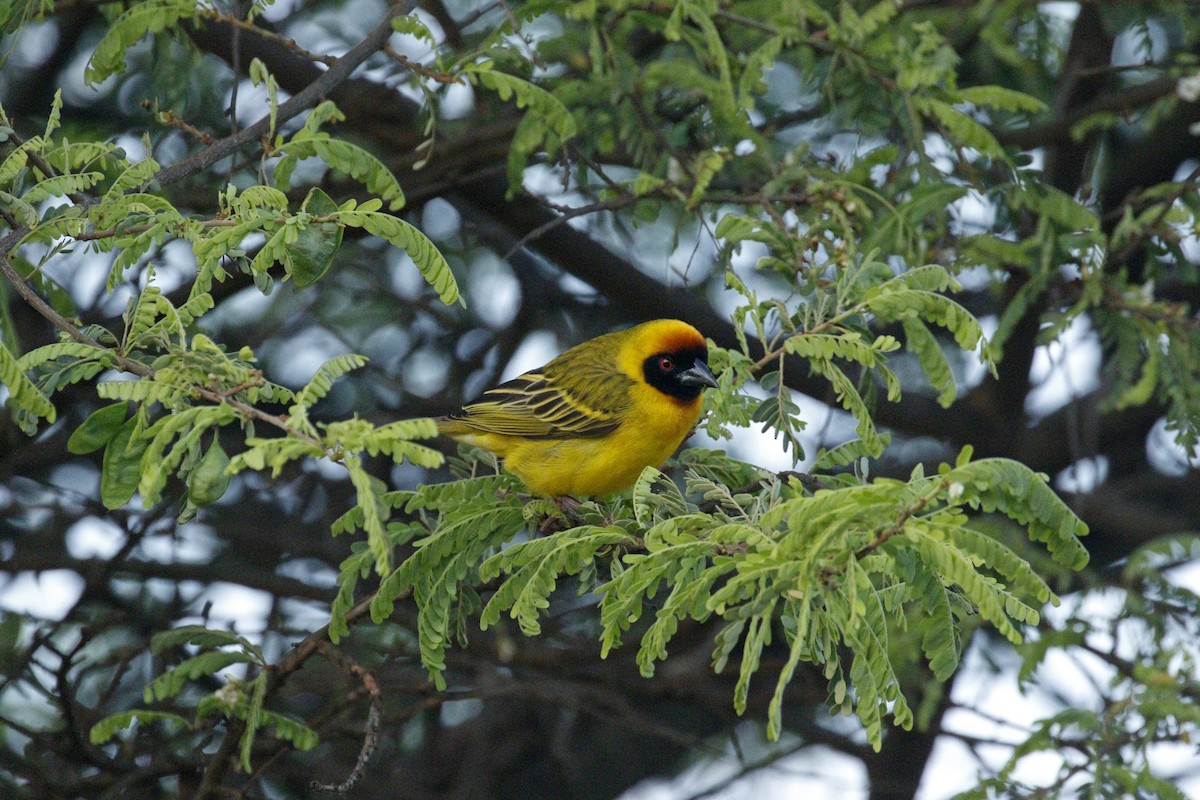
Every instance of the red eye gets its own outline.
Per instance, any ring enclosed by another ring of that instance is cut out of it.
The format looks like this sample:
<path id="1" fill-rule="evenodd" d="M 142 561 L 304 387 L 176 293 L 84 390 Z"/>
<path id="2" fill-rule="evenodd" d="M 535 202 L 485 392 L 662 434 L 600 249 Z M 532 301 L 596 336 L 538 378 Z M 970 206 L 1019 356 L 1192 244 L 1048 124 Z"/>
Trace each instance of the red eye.
<path id="1" fill-rule="evenodd" d="M 658 363 L 660 369 L 664 372 L 668 373 L 674 370 L 675 364 L 672 358 L 667 356 L 661 356 Z"/>

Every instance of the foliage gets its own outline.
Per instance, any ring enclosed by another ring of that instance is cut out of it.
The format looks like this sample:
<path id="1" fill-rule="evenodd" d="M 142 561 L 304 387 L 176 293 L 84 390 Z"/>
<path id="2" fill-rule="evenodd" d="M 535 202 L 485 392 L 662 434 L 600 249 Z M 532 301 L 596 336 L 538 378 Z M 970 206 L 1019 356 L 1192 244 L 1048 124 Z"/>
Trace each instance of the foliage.
<path id="1" fill-rule="evenodd" d="M 194 726 L 199 725 L 204 718 L 217 713 L 240 719 L 244 722 L 240 751 L 241 767 L 247 771 L 251 770 L 250 755 L 256 734 L 262 728 L 271 728 L 277 736 L 302 751 L 310 750 L 317 745 L 317 734 L 304 724 L 280 714 L 262 708 L 268 674 L 261 649 L 240 636 L 199 626 L 187 626 L 160 633 L 152 641 L 152 650 L 156 655 L 183 645 L 195 645 L 200 653 L 184 660 L 154 680 L 145 690 L 144 699 L 146 703 L 170 701 L 196 680 L 222 671 L 236 664 L 248 664 L 259 668 L 256 676 L 248 681 L 230 677 L 223 688 L 199 700 L 196 706 Z M 190 725 L 184 717 L 170 712 L 145 709 L 114 714 L 95 724 L 89 733 L 92 744 L 103 744 L 136 721 L 141 726 L 164 721 L 179 725 Z"/>
<path id="2" fill-rule="evenodd" d="M 999 796 L 1030 799 L 1052 793 L 1088 793 L 1102 797 L 1134 796 L 1180 800 L 1187 795 L 1173 782 L 1160 777 L 1152 767 L 1152 747 L 1161 740 L 1185 740 L 1197 719 L 1195 703 L 1200 694 L 1197 679 L 1196 610 L 1200 610 L 1200 596 L 1172 582 L 1169 572 L 1182 560 L 1195 557 L 1200 543 L 1195 535 L 1164 538 L 1135 552 L 1124 566 L 1120 581 L 1126 590 L 1119 613 L 1106 621 L 1079 614 L 1066 625 L 1043 625 L 1037 636 L 1023 647 L 1021 677 L 1029 684 L 1037 673 L 1048 670 L 1047 658 L 1054 652 L 1071 649 L 1105 661 L 1115 670 L 1097 703 L 1059 710 L 1037 723 L 1030 737 L 1016 748 L 996 775 L 957 797 L 961 800 Z M 1057 770 L 1051 785 L 1033 785 L 1017 776 L 1026 759 L 1048 756 Z M 1147 636 L 1130 651 L 1116 652 L 1122 625 L 1139 627 L 1149 620 Z M 1072 602 L 1083 605 L 1087 595 Z"/>
<path id="3" fill-rule="evenodd" d="M 47 397 L 73 383 L 93 378 L 105 368 L 117 367 L 137 380 L 102 380 L 96 387 L 101 398 L 138 404 L 128 424 L 114 412 L 85 426 L 77 436 L 106 444 L 101 496 L 109 509 L 122 507 L 139 491 L 147 508 L 159 501 L 169 476 L 176 473 L 190 489 L 179 519 L 194 516 L 198 494 L 206 505 L 220 498 L 214 490 L 226 468 L 219 458 L 202 459 L 201 442 L 205 432 L 238 423 L 245 429 L 257 417 L 289 434 L 279 439 L 246 438 L 250 448 L 230 463 L 229 474 L 246 467 L 279 471 L 287 461 L 305 455 L 347 460 L 356 452 L 384 452 L 430 466 L 440 463 L 438 455 L 407 440 L 435 433 L 431 426 L 355 431 L 352 440 L 342 438 L 340 428 L 321 436 L 307 418 L 307 410 L 328 391 L 333 377 L 366 362 L 358 356 L 343 357 L 322 368 L 298 395 L 264 379 L 248 346 L 233 356 L 194 327 L 213 306 L 212 285 L 230 277 L 222 262 L 248 235 L 270 234 L 254 259 L 237 263 L 261 285 L 268 285 L 271 265 L 282 264 L 285 279 L 302 267 L 297 259 L 309 253 L 302 238 L 315 226 L 333 227 L 339 240 L 344 227 L 364 227 L 407 250 L 445 303 L 458 299 L 457 287 L 446 262 L 419 233 L 403 222 L 377 214 L 381 201 L 347 202 L 318 217 L 306 210 L 289 215 L 286 195 L 271 186 L 230 187 L 219 195 L 221 215 L 208 223 L 186 219 L 163 198 L 147 201 L 142 186 L 159 168 L 152 160 L 130 163 L 112 146 L 88 153 L 88 159 L 105 158 L 106 173 L 86 172 L 90 183 L 60 184 L 62 194 L 103 181 L 111 184 L 102 197 L 80 206 L 87 215 L 49 215 L 45 225 L 36 212 L 18 232 L 20 245 L 42 244 L 67 235 L 95 243 L 98 250 L 121 249 L 108 278 L 111 285 L 152 246 L 174 237 L 193 245 L 199 273 L 186 300 L 177 308 L 154 283 L 154 267 L 147 268 L 148 283 L 126 312 L 123 336 L 111 343 L 64 330 L 61 343 L 34 349 L 17 360 L 6 348 L 0 356 L 0 369 L 8 368 L 9 405 L 16 419 L 32 434 L 36 418 L 55 418 Z M 70 146 L 47 133 L 46 137 L 28 141 L 4 161 L 13 197 L 28 198 L 47 189 L 40 169 L 26 161 L 31 154 L 44 166 L 61 162 L 64 172 L 78 167 L 56 155 Z M 390 198 L 394 209 L 404 202 L 394 179 L 378 161 L 362 156 L 352 163 L 330 156 L 333 145 L 315 128 L 337 112 L 328 103 L 316 109 L 293 143 L 327 142 L 319 151 Z M 287 419 L 254 412 L 254 404 L 293 401 Z M 324 193 L 314 187 L 303 208 Z M 308 271 L 304 285 L 321 276 Z M 97 230 L 118 219 L 123 221 L 104 231 Z M 21 153 L 20 164 L 12 167 L 14 153 Z M 382 569 L 387 557 L 382 549 L 378 553 Z"/>
<path id="4" fill-rule="evenodd" d="M 1087 565 L 1086 524 L 1035 467 L 1006 457 L 974 456 L 969 444 L 938 467 L 880 476 L 895 451 L 884 415 L 915 396 L 954 413 L 964 389 L 1003 381 L 1021 334 L 1030 321 L 1045 344 L 1079 324 L 1092 325 L 1106 354 L 1103 410 L 1159 409 L 1174 446 L 1189 454 L 1200 444 L 1200 335 L 1191 306 L 1155 295 L 1153 280 L 1189 259 L 1200 212 L 1194 178 L 1149 186 L 1116 215 L 1041 178 L 1010 136 L 1051 112 L 1057 97 L 1022 75 L 1046 70 L 1044 9 L 995 2 L 968 13 L 970 37 L 1012 85 L 977 81 L 954 12 L 895 2 L 531 2 L 454 39 L 405 12 L 380 24 L 433 50 L 423 65 L 392 51 L 425 125 L 415 167 L 444 171 L 426 185 L 359 133 L 333 80 L 279 102 L 285 77 L 257 58 L 242 67 L 265 96 L 263 119 L 218 141 L 164 110 L 140 149 L 92 129 L 84 138 L 62 124 L 63 92 L 54 95 L 43 133 L 23 138 L 0 111 L 0 197 L 5 288 L 56 326 L 58 339 L 26 350 L 7 310 L 0 326 L 0 378 L 15 425 L 32 437 L 69 418 L 68 452 L 101 455 L 97 501 L 117 517 L 170 508 L 178 524 L 201 519 L 237 491 L 318 475 L 334 463 L 350 488 L 330 531 L 353 539 L 336 575 L 323 647 L 343 645 L 366 612 L 378 630 L 407 625 L 402 648 L 439 692 L 453 684 L 455 652 L 513 621 L 524 636 L 556 640 L 559 609 L 590 608 L 600 659 L 637 640 L 632 660 L 647 680 L 663 670 L 684 631 L 705 630 L 714 672 L 735 672 L 729 704 L 741 716 L 765 682 L 763 722 L 770 741 L 786 731 L 797 677 L 808 670 L 828 685 L 828 710 L 857 715 L 863 739 L 878 752 L 894 732 L 924 725 L 920 702 L 954 679 L 973 632 L 981 625 L 1021 652 L 1027 681 L 1050 652 L 1094 647 L 1090 629 L 1053 626 L 1043 617 Z M 393 488 L 392 477 L 443 467 L 434 420 L 349 412 L 337 393 L 372 362 L 348 351 L 328 359 L 297 389 L 268 379 L 256 349 L 222 325 L 221 302 L 236 287 L 324 302 L 366 276 L 394 259 L 430 289 L 403 312 L 414 330 L 450 327 L 470 317 L 457 273 L 476 242 L 436 243 L 407 202 L 472 182 L 435 137 L 469 137 L 471 125 L 439 118 L 452 90 L 469 88 L 506 136 L 502 168 L 513 204 L 538 202 L 558 216 L 530 237 L 593 212 L 710 244 L 730 335 L 708 346 L 720 386 L 707 393 L 703 431 L 719 439 L 745 428 L 768 431 L 806 472 L 773 472 L 713 449 L 685 449 L 662 470 L 648 466 L 629 493 L 570 504 L 532 497 L 487 454 L 465 447 L 451 463 L 452 480 Z M 1023 758 L 1074 743 L 1086 757 L 1064 764 L 1058 787 L 1175 797 L 1149 766 L 1148 749 L 1200 724 L 1174 691 L 1194 688 L 1195 655 L 1180 632 L 1199 603 L 1162 575 L 1160 542 L 1138 552 L 1124 564 L 1125 619 L 1175 621 L 1136 661 L 1114 655 L 1116 706 L 1066 710 L 1039 723 L 1003 768 L 967 797 L 1037 795 L 1016 777 Z M 267 707 L 281 682 L 278 654 L 245 637 L 199 624 L 157 633 L 151 651 L 162 658 L 137 710 L 107 708 L 89 732 L 96 747 L 154 730 L 180 741 L 210 736 L 220 716 L 246 774 L 262 768 L 262 730 L 302 752 L 318 745 L 317 728 Z M 203 25 L 227 25 L 250 37 L 262 6 L 235 20 L 219 4 L 160 0 L 100 7 L 108 22 L 83 71 L 87 83 L 119 82 L 188 47 Z M 67 266 L 73 251 L 104 260 L 106 296 L 127 298 L 120 324 L 84 323 L 97 315 L 74 304 Z M 854 132 L 855 144 L 822 153 L 794 128 L 805 116 L 772 89 L 772 70 L 788 70 L 829 126 Z M 854 438 L 807 454 L 811 420 L 794 390 L 799 386 L 848 416 Z M 961 218 L 971 198 L 985 198 L 1002 222 L 978 234 L 963 234 Z M 1002 301 L 988 320 L 963 288 L 1003 276 Z M 52 5 L 0 6 L 5 31 L 57 13 Z M 321 58 L 271 31 L 264 39 L 337 75 L 343 60 Z M 1117 122 L 1102 115 L 1078 120 L 1069 134 L 1081 140 Z M 86 416 L 66 413 L 79 391 L 104 404 Z M 1139 277 L 1129 254 L 1149 246 L 1161 255 Z M 204 143 L 182 156 L 172 127 Z M 183 251 L 190 270 L 182 279 L 167 269 Z M 547 173 L 563 191 L 536 188 Z"/>

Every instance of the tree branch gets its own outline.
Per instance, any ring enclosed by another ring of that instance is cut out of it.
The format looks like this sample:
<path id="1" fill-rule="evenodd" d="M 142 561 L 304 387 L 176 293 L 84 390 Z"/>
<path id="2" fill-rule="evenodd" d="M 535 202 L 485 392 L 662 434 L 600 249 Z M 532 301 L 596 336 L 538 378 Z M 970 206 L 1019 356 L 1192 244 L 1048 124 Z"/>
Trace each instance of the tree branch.
<path id="1" fill-rule="evenodd" d="M 1171 76 L 1163 76 L 1152 80 L 1098 96 L 1088 102 L 1065 109 L 1051 121 L 1018 129 L 993 129 L 993 134 L 1001 144 L 1027 149 L 1071 143 L 1072 129 L 1082 121 L 1095 114 L 1118 113 L 1129 115 L 1174 92 L 1179 79 Z M 1089 75 L 1095 68 L 1087 68 Z"/>
<path id="2" fill-rule="evenodd" d="M 309 786 L 316 791 L 347 794 L 359 781 L 368 762 L 378 743 L 378 734 L 382 716 L 382 696 L 377 682 L 374 676 L 327 641 L 321 640 L 319 644 L 319 649 L 323 656 L 345 672 L 361 681 L 369 699 L 369 708 L 362 748 L 352 771 L 344 781 L 336 784 L 329 784 L 313 781 Z"/>
<path id="3" fill-rule="evenodd" d="M 385 19 L 369 32 L 366 37 L 342 56 L 326 71 L 278 107 L 275 126 L 281 125 L 314 105 L 335 87 L 349 78 L 353 71 L 369 57 L 380 50 L 392 33 L 392 19 L 409 13 L 417 5 L 416 0 L 404 0 L 391 5 Z M 271 119 L 269 115 L 228 137 L 217 141 L 187 159 L 165 168 L 154 177 L 159 184 L 168 185 L 196 173 L 209 168 L 246 145 L 257 141 L 270 132 Z"/>

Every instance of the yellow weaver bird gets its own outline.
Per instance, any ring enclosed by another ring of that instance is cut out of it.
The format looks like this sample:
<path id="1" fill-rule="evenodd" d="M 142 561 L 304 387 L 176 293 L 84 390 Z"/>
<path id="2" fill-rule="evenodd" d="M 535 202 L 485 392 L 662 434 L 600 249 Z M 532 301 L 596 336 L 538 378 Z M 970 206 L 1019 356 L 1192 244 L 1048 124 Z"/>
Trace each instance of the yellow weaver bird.
<path id="1" fill-rule="evenodd" d="M 655 320 L 621 331 L 602 335 L 569 349 L 539 369 L 533 370 L 490 390 L 458 412 L 436 420 L 441 434 L 490 450 L 503 458 L 505 466 L 520 477 L 532 493 L 547 496 L 581 495 L 604 496 L 631 486 L 646 466 L 660 464 L 675 451 L 700 418 L 702 389 L 718 385 L 708 366 L 706 341 L 695 328 L 679 320 Z"/>

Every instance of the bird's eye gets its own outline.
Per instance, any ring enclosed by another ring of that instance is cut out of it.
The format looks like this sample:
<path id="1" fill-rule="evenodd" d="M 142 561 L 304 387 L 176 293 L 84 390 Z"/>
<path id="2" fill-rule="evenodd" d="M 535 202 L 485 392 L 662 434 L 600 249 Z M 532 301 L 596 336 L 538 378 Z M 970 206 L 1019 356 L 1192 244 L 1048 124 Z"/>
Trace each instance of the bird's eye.
<path id="1" fill-rule="evenodd" d="M 668 373 L 674 370 L 675 366 L 674 360 L 668 356 L 661 356 L 658 363 L 660 369 L 664 372 Z"/>

